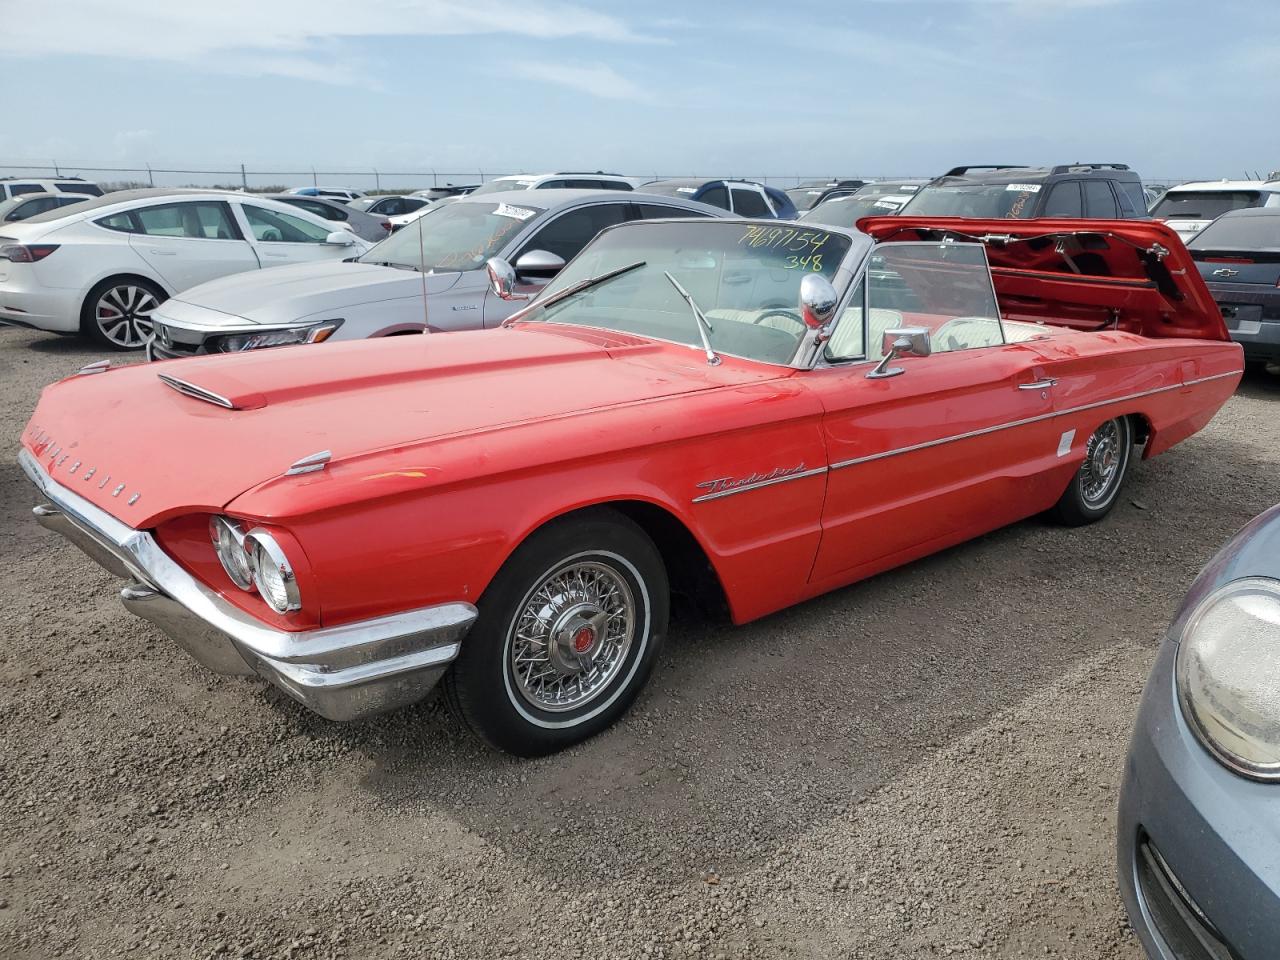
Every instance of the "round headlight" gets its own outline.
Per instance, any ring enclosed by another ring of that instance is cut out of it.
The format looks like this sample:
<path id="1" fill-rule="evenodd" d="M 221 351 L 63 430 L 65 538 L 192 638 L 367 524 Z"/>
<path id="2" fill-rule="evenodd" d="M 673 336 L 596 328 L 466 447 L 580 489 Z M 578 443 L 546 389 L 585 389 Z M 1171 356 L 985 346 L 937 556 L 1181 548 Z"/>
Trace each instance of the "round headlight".
<path id="1" fill-rule="evenodd" d="M 1201 741 L 1225 764 L 1243 775 L 1261 779 L 1280 779 L 1280 581 L 1264 578 L 1246 578 L 1226 584 L 1203 600 L 1187 619 L 1177 654 L 1177 681 L 1182 710 Z"/>
<path id="2" fill-rule="evenodd" d="M 269 606 L 278 613 L 287 613 L 301 608 L 300 596 L 293 570 L 280 546 L 270 534 L 263 530 L 254 529 L 245 539 L 255 582 L 260 593 Z"/>
<path id="3" fill-rule="evenodd" d="M 244 534 L 242 528 L 233 520 L 220 516 L 212 516 L 210 520 L 210 536 L 220 563 L 230 579 L 243 590 L 252 591 L 254 587 L 250 558 L 244 544 Z"/>

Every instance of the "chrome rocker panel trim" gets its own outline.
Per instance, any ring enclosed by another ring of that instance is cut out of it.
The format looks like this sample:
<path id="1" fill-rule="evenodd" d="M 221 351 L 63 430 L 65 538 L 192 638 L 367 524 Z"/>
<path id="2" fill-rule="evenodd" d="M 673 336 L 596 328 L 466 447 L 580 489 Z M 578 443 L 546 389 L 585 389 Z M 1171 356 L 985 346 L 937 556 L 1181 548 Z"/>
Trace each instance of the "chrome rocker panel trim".
<path id="1" fill-rule="evenodd" d="M 37 522 L 67 538 L 113 575 L 129 581 L 119 593 L 127 610 L 157 626 L 202 665 L 215 673 L 263 677 L 316 713 L 334 721 L 359 719 L 408 705 L 426 696 L 459 652 L 460 642 L 477 617 L 476 607 L 466 602 L 448 603 L 338 626 L 293 632 L 272 628 L 234 606 L 186 572 L 162 550 L 150 534 L 127 526 L 50 478 L 26 449 L 19 452 L 19 464 L 47 500 L 33 509 Z"/>

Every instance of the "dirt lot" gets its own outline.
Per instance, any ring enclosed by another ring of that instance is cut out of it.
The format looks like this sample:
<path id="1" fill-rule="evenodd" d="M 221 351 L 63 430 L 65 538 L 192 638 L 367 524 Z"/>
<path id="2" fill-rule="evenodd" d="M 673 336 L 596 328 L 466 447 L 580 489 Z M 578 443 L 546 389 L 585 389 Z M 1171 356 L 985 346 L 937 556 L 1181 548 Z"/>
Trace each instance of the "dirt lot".
<path id="1" fill-rule="evenodd" d="M 1112 517 L 1091 529 L 1065 530 L 1035 519 L 741 629 L 705 622 L 679 624 L 649 690 L 617 729 L 561 756 L 523 763 L 484 750 L 466 736 L 437 700 L 376 722 L 345 726 L 321 721 L 257 682 L 210 677 L 148 625 L 125 615 L 110 577 L 30 520 L 28 486 L 9 453 L 0 456 L 0 538 L 6 572 L 0 594 L 0 958 L 121 956 L 662 958 L 667 957 L 1140 957 L 1114 890 L 1112 817 L 1127 732 L 1160 631 L 1196 570 L 1239 525 L 1280 498 L 1280 381 L 1254 374 L 1206 432 L 1135 471 Z M 0 434 L 12 450 L 41 385 L 99 356 L 78 342 L 0 327 Z"/>

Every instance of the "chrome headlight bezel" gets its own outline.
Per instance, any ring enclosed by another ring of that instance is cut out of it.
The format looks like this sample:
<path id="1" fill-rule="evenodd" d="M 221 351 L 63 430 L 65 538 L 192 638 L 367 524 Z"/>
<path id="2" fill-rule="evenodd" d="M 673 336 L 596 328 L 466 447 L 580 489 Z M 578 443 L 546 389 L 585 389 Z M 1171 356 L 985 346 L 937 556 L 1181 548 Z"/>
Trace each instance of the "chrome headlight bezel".
<path id="1" fill-rule="evenodd" d="M 1280 735 L 1275 742 L 1276 761 L 1266 762 L 1244 756 L 1221 741 L 1211 728 L 1211 722 L 1225 729 L 1231 726 L 1229 720 L 1197 694 L 1190 678 L 1191 658 L 1200 652 L 1196 634 L 1211 613 L 1220 610 L 1223 604 L 1235 602 L 1250 595 L 1275 605 L 1277 626 L 1274 642 L 1280 649 L 1280 580 L 1257 576 L 1235 579 L 1220 586 L 1201 599 L 1184 618 L 1179 635 L 1174 669 L 1177 698 L 1183 718 L 1196 738 L 1218 761 L 1238 775 L 1265 782 L 1280 782 Z M 1280 703 L 1276 703 L 1276 725 L 1280 728 Z"/>
<path id="2" fill-rule="evenodd" d="M 271 609 L 280 615 L 301 610 L 301 598 L 294 570 L 285 553 L 275 538 L 263 528 L 254 528 L 245 536 L 245 543 L 258 592 Z M 263 569 L 274 572 L 280 578 L 285 601 L 283 607 L 275 602 L 274 591 L 264 587 Z"/>
<path id="3" fill-rule="evenodd" d="M 258 349 L 323 342 L 329 339 L 343 325 L 343 319 L 336 318 L 317 323 L 289 326 L 266 327 L 259 330 L 240 330 L 233 333 L 219 334 L 209 337 L 207 341 L 207 348 L 211 352 L 244 352 Z"/>
<path id="4" fill-rule="evenodd" d="M 220 564 L 230 580 L 239 588 L 247 592 L 255 592 L 255 587 L 252 566 L 245 544 L 245 534 L 242 526 L 231 518 L 220 515 L 212 515 L 209 521 L 210 536 L 215 552 Z M 234 568 L 237 562 L 242 562 L 244 566 L 243 572 Z M 237 549 L 240 555 L 234 554 Z"/>

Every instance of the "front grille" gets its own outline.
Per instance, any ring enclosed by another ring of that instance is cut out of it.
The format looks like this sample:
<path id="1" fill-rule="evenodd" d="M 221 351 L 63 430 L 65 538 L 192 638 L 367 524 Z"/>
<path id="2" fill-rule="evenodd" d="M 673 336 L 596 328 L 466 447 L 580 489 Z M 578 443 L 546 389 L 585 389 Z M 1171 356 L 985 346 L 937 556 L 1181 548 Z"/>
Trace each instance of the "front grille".
<path id="1" fill-rule="evenodd" d="M 1139 838 L 1137 854 L 1137 878 L 1140 891 L 1158 933 L 1174 956 L 1180 960 L 1235 960 L 1236 956 L 1187 893 L 1158 852 L 1146 837 Z"/>

